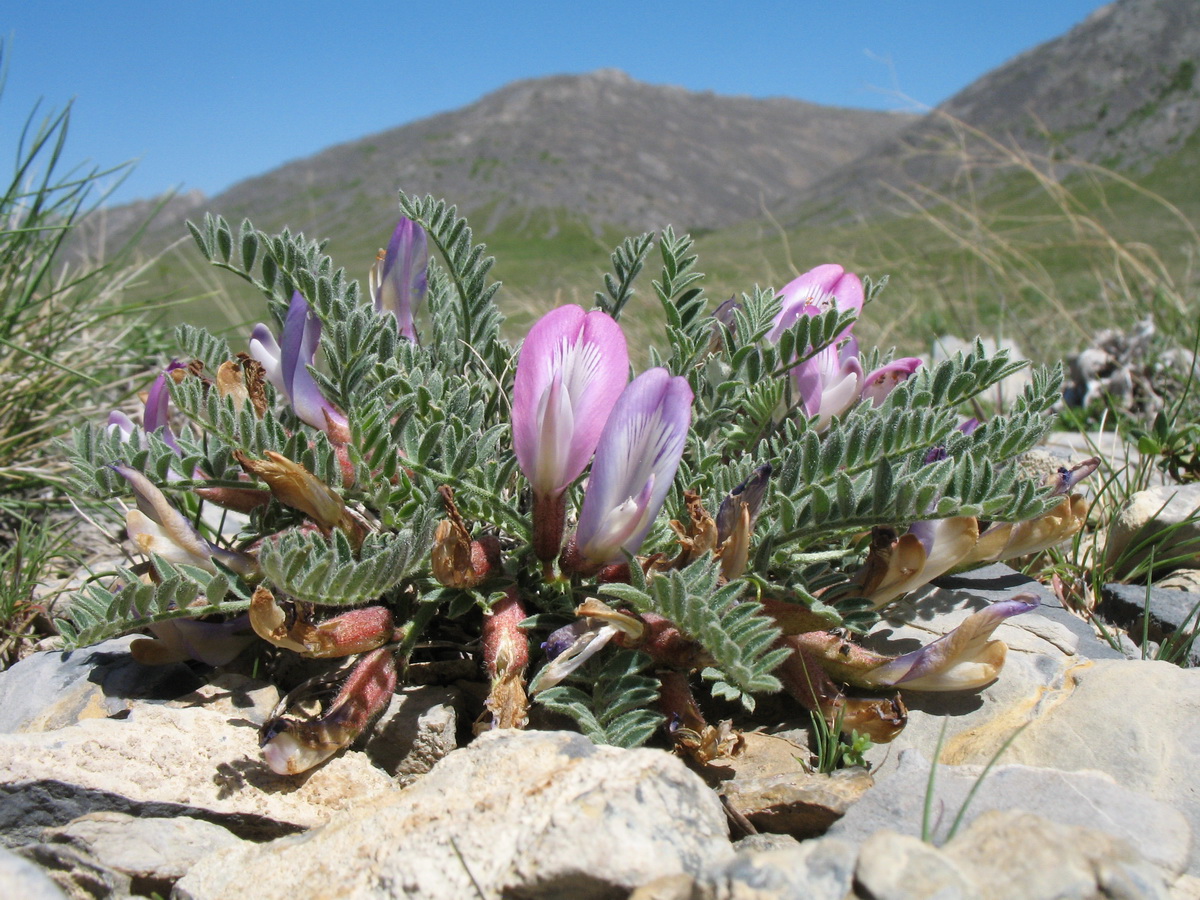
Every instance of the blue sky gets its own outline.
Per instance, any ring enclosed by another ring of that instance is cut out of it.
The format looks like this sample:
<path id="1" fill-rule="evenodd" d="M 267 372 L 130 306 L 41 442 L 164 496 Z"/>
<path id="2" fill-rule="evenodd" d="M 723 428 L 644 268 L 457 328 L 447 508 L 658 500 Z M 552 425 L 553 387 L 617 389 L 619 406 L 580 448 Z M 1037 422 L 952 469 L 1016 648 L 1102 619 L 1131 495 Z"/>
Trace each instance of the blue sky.
<path id="1" fill-rule="evenodd" d="M 108 166 L 137 158 L 137 167 L 112 197 L 118 202 L 181 187 L 215 194 L 237 181 L 330 146 L 464 105 L 514 79 L 616 66 L 642 81 L 758 97 L 787 96 L 824 104 L 889 110 L 936 104 L 1015 55 L 1065 32 L 1103 4 L 1097 0 L 776 0 L 661 2 L 444 2 L 439 3 L 277 0 L 154 0 L 0 0 L 0 34 L 7 35 L 8 78 L 0 109 L 0 163 L 9 166 L 18 131 L 36 101 L 49 110 L 74 100 L 67 160 Z"/>

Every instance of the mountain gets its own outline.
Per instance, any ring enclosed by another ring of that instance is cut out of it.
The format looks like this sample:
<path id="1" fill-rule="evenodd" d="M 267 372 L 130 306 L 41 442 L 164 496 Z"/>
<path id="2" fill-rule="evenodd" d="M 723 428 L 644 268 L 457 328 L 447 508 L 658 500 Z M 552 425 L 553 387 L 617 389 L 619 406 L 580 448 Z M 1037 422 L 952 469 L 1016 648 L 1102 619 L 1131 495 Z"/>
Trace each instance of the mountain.
<path id="1" fill-rule="evenodd" d="M 266 231 L 287 227 L 334 239 L 336 247 L 366 240 L 369 256 L 386 237 L 396 217 L 396 189 L 437 195 L 457 204 L 484 235 L 504 230 L 548 238 L 571 223 L 598 234 L 610 228 L 630 233 L 674 224 L 678 230 L 712 229 L 760 214 L 763 207 L 800 191 L 907 125 L 907 115 L 825 107 L 792 99 L 736 97 L 643 83 L 611 68 L 581 75 L 564 75 L 514 82 L 467 106 L 333 147 L 238 183 L 212 199 L 176 198 L 163 209 L 147 235 L 146 247 L 156 251 L 184 233 L 183 220 L 212 210 L 235 222 L 245 215 Z M 108 212 L 108 232 L 118 233 L 146 203 Z"/>
<path id="2" fill-rule="evenodd" d="M 1193 0 L 1119 0 L 1097 10 L 1064 35 L 1025 52 L 988 73 L 891 138 L 869 155 L 849 164 L 810 189 L 783 203 L 792 220 L 829 204 L 861 211 L 892 195 L 888 188 L 904 190 L 915 184 L 934 189 L 961 174 L 966 160 L 978 170 L 1001 166 L 1011 159 L 1010 150 L 1052 160 L 1068 160 L 1098 165 L 1142 176 L 1166 157 L 1184 151 L 1200 125 L 1200 4 Z"/>

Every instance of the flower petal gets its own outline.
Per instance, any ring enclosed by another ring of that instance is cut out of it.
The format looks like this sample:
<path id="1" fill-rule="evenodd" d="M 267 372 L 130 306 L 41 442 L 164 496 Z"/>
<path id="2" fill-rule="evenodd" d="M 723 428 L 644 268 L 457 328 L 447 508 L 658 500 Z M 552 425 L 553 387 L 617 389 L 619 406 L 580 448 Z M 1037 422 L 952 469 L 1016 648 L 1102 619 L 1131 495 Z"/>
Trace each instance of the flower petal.
<path id="1" fill-rule="evenodd" d="M 862 399 L 869 402 L 877 408 L 897 385 L 912 375 L 922 364 L 922 360 L 914 357 L 906 357 L 887 364 L 866 375 L 863 380 Z"/>
<path id="2" fill-rule="evenodd" d="M 377 273 L 373 271 L 373 299 L 377 309 L 391 312 L 396 317 L 401 335 L 416 342 L 415 312 L 427 288 L 428 251 L 426 233 L 422 227 L 408 218 L 401 218 L 394 231 Z"/>
<path id="3" fill-rule="evenodd" d="M 265 377 L 276 389 L 287 398 L 288 394 L 283 377 L 281 365 L 281 350 L 273 334 L 265 324 L 259 323 L 254 326 L 249 343 L 249 355 L 263 366 Z"/>
<path id="4" fill-rule="evenodd" d="M 629 384 L 616 404 L 600 438 L 579 519 L 576 540 L 581 554 L 592 563 L 602 564 L 618 560 L 622 549 L 634 553 L 638 550 L 669 491 L 682 453 L 691 419 L 692 392 L 683 376 L 671 376 L 665 368 L 649 369 Z M 619 513 L 626 516 L 620 543 L 612 543 L 614 529 L 609 527 L 610 517 Z M 631 503 L 636 511 L 635 519 L 630 525 Z"/>
<path id="5" fill-rule="evenodd" d="M 561 491 L 582 473 L 596 446 L 602 430 L 628 379 L 628 353 L 623 332 L 611 317 L 597 310 L 586 314 L 579 306 L 567 305 L 548 312 L 531 329 L 521 349 L 515 379 L 513 405 L 513 443 L 520 466 L 537 491 L 545 494 Z"/>
<path id="6" fill-rule="evenodd" d="M 930 691 L 960 690 L 981 687 L 995 679 L 1004 661 L 1006 646 L 1003 642 L 989 640 L 996 628 L 1007 618 L 1035 609 L 1040 603 L 1034 594 L 1020 594 L 1008 600 L 995 603 L 965 619 L 958 627 L 922 648 L 899 657 L 866 674 L 859 683 L 868 687 L 900 686 L 911 689 Z"/>
<path id="7" fill-rule="evenodd" d="M 794 324 L 800 314 L 815 315 L 832 308 L 861 312 L 864 301 L 864 293 L 861 281 L 855 274 L 846 272 L 842 266 L 834 264 L 822 264 L 799 276 L 779 291 L 783 305 L 767 338 L 772 341 L 777 341 L 784 330 Z"/>

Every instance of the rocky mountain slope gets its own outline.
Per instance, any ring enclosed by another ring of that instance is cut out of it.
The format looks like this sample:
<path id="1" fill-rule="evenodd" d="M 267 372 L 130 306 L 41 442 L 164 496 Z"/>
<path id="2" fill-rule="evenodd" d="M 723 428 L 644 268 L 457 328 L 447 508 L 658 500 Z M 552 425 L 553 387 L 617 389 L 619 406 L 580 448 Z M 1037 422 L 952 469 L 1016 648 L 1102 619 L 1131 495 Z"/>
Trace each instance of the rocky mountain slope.
<path id="1" fill-rule="evenodd" d="M 912 117 L 872 111 L 831 108 L 785 98 L 730 97 L 642 83 L 614 69 L 579 75 L 563 75 L 512 83 L 468 106 L 330 148 L 242 182 L 203 203 L 190 195 L 169 204 L 151 230 L 147 246 L 156 249 L 182 233 L 182 220 L 212 209 L 234 219 L 249 215 L 262 228 L 290 227 L 314 234 L 355 236 L 357 231 L 381 232 L 395 217 L 395 190 L 436 194 L 458 204 L 485 234 L 505 224 L 542 236 L 552 234 L 563 217 L 629 231 L 673 225 L 686 229 L 711 229 L 760 214 L 762 207 L 804 189 L 900 130 Z M 118 231 L 129 216 L 129 209 L 110 212 L 110 230 Z"/>
<path id="2" fill-rule="evenodd" d="M 1007 148 L 1054 159 L 1072 159 L 1142 175 L 1165 157 L 1182 151 L 1200 124 L 1200 81 L 1195 77 L 1200 60 L 1200 5 L 1193 0 L 1119 0 L 1099 9 L 1066 34 L 1023 53 L 962 90 L 925 117 L 909 125 L 873 153 L 840 169 L 835 175 L 783 204 L 795 215 L 838 198 L 854 208 L 872 207 L 891 195 L 889 188 L 901 188 L 917 183 L 933 187 L 946 184 L 966 167 L 999 167 L 1008 160 Z"/>

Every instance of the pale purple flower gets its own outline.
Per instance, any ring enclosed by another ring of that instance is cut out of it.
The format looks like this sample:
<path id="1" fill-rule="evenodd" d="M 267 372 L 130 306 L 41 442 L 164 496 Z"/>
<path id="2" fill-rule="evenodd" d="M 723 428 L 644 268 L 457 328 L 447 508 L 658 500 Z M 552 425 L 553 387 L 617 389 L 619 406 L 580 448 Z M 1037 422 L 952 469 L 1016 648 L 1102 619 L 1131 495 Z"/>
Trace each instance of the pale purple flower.
<path id="1" fill-rule="evenodd" d="M 167 382 L 171 372 L 186 368 L 185 364 L 173 359 L 164 371 L 159 374 L 148 390 L 142 413 L 142 428 L 148 433 L 153 433 L 162 428 L 161 439 L 178 455 L 183 455 L 170 427 L 169 414 L 169 403 L 170 397 Z M 113 410 L 109 415 L 107 422 L 109 428 L 116 428 L 124 437 L 128 437 L 134 430 L 136 426 L 129 416 L 118 410 Z"/>
<path id="2" fill-rule="evenodd" d="M 186 368 L 185 364 L 173 359 L 164 372 L 159 374 L 148 391 L 143 417 L 143 429 L 151 434 L 162 429 L 160 437 L 178 455 L 183 456 L 182 452 L 171 430 L 169 419 L 169 404 L 170 396 L 167 382 L 171 377 L 170 372 Z"/>
<path id="3" fill-rule="evenodd" d="M 122 438 L 127 438 L 132 434 L 136 427 L 135 423 L 130 419 L 128 415 L 119 410 L 114 410 L 109 413 L 106 425 L 110 431 L 115 428 L 122 436 Z"/>
<path id="4" fill-rule="evenodd" d="M 593 619 L 582 619 L 553 632 L 542 646 L 546 650 L 548 662 L 539 672 L 530 686 L 530 694 L 534 695 L 556 685 L 581 667 L 607 645 L 622 630 L 612 624 Z"/>
<path id="5" fill-rule="evenodd" d="M 838 345 L 829 345 L 807 360 L 795 366 L 791 371 L 801 406 L 807 416 L 817 416 L 815 428 L 818 432 L 823 431 L 834 417 L 847 411 L 859 401 L 863 372 L 857 349 L 857 343 L 852 336 Z"/>
<path id="6" fill-rule="evenodd" d="M 1060 466 L 1055 474 L 1047 479 L 1047 483 L 1052 489 L 1050 496 L 1057 496 L 1068 495 L 1074 487 L 1097 470 L 1101 460 L 1097 457 L 1092 457 L 1072 467 Z"/>
<path id="7" fill-rule="evenodd" d="M 864 293 L 861 281 L 856 274 L 846 272 L 842 266 L 834 264 L 823 264 L 799 276 L 779 291 L 783 304 L 767 337 L 774 342 L 803 315 L 815 316 L 832 309 L 861 311 L 864 301 Z"/>
<path id="8" fill-rule="evenodd" d="M 693 394 L 684 376 L 671 376 L 665 368 L 653 368 L 639 375 L 622 393 L 600 436 L 579 518 L 575 544 L 583 560 L 592 565 L 602 565 L 621 560 L 621 552 L 637 553 L 666 497 L 683 452 L 690 422 Z"/>
<path id="9" fill-rule="evenodd" d="M 418 224 L 407 218 L 401 218 L 383 255 L 376 260 L 369 273 L 369 289 L 377 310 L 391 312 L 397 320 L 400 334 L 411 341 L 416 342 L 415 313 L 427 289 L 428 250 L 426 233 Z"/>
<path id="10" fill-rule="evenodd" d="M 1040 604 L 1036 595 L 1026 593 L 995 603 L 971 615 L 952 631 L 922 648 L 900 656 L 872 670 L 855 682 L 865 687 L 899 687 L 928 691 L 966 690 L 984 686 L 996 678 L 1003 664 L 1007 648 L 1003 642 L 990 640 L 992 632 L 1009 617 L 1031 611 Z"/>
<path id="11" fill-rule="evenodd" d="M 906 357 L 891 362 L 871 372 L 864 377 L 861 395 L 862 400 L 871 402 L 872 406 L 878 407 L 898 384 L 912 375 L 922 364 L 922 360 L 914 357 Z"/>
<path id="12" fill-rule="evenodd" d="M 266 377 L 286 398 L 302 421 L 319 430 L 344 434 L 348 432 L 347 419 L 321 393 L 308 368 L 313 363 L 321 332 L 321 322 L 300 293 L 294 292 L 281 334 L 281 343 L 277 343 L 267 326 L 260 323 L 254 327 L 249 344 L 250 355 L 264 366 Z"/>

